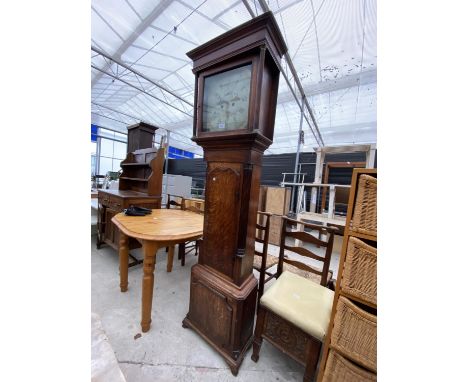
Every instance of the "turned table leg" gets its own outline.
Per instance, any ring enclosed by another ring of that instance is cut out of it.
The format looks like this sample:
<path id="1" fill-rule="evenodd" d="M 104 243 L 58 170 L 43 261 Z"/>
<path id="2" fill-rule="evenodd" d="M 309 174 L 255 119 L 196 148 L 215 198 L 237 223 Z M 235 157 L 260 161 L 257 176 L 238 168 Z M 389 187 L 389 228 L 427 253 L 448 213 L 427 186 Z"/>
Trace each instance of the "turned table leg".
<path id="1" fill-rule="evenodd" d="M 143 248 L 144 256 L 143 266 L 142 295 L 142 318 L 141 323 L 142 331 L 146 332 L 150 329 L 151 321 L 152 302 L 153 296 L 154 277 L 154 273 L 156 258 L 157 244 L 154 242 L 144 240 L 143 244 Z"/>
<path id="2" fill-rule="evenodd" d="M 174 251 L 174 245 L 171 245 L 169 248 L 167 259 L 167 272 L 171 272 L 172 270 L 173 265 Z"/>
<path id="3" fill-rule="evenodd" d="M 120 286 L 121 292 L 126 292 L 128 287 L 128 263 L 129 253 L 128 236 L 121 232 L 120 233 L 119 247 L 120 273 Z"/>

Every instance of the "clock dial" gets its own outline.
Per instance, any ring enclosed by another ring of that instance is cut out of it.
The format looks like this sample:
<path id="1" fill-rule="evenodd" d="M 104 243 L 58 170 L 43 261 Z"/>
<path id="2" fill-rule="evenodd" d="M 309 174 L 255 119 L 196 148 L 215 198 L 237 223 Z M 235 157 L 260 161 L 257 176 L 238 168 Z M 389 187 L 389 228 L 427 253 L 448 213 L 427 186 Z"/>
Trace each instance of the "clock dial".
<path id="1" fill-rule="evenodd" d="M 220 132 L 230 130 L 247 129 L 248 117 L 252 63 L 244 66 L 240 67 L 207 77 L 204 79 L 202 131 L 209 132 Z"/>

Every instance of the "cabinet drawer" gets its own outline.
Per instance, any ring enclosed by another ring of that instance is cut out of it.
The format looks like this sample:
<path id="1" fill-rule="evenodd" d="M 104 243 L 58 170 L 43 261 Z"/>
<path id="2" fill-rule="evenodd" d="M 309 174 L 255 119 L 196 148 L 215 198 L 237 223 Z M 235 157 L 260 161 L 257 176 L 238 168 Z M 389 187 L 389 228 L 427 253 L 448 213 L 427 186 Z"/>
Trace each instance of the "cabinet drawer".
<path id="1" fill-rule="evenodd" d="M 357 298 L 365 302 L 377 305 L 377 249 L 365 243 L 361 240 L 354 237 L 349 237 L 341 284 L 342 290 L 349 295 Z"/>
<path id="2" fill-rule="evenodd" d="M 358 307 L 345 297 L 340 296 L 338 300 L 331 338 L 331 347 L 336 349 L 350 359 L 355 362 L 373 371 L 377 370 L 377 317 L 363 310 Z"/>
<path id="3" fill-rule="evenodd" d="M 99 193 L 98 196 L 99 203 L 103 204 L 104 205 L 108 205 L 110 201 L 110 196 L 107 194 L 103 194 Z"/>
<path id="4" fill-rule="evenodd" d="M 112 197 L 111 195 L 109 203 L 111 208 L 113 208 L 119 210 L 123 208 L 123 204 L 122 199 L 117 197 Z"/>
<path id="5" fill-rule="evenodd" d="M 357 366 L 346 359 L 332 349 L 331 349 L 328 356 L 323 378 L 323 382 L 377 382 L 377 375 Z"/>

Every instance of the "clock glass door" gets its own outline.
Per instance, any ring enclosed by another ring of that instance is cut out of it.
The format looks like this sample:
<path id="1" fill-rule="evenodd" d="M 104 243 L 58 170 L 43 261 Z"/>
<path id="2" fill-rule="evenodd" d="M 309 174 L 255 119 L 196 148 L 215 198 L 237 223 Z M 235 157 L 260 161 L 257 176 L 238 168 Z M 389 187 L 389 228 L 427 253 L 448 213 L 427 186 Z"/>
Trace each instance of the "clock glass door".
<path id="1" fill-rule="evenodd" d="M 234 130 L 247 129 L 252 68 L 252 63 L 209 76 L 204 78 L 202 131 L 207 132 L 220 132 L 230 130 Z"/>

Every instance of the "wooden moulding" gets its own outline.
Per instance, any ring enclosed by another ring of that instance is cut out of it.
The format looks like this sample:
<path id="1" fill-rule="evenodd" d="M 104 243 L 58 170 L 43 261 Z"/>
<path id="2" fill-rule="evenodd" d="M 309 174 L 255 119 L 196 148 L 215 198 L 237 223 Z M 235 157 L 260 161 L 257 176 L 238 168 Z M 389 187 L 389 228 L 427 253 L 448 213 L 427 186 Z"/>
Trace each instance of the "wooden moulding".
<path id="1" fill-rule="evenodd" d="M 377 370 L 377 317 L 362 310 L 345 297 L 340 296 L 338 300 L 333 330 L 331 337 L 331 347 L 337 350 L 350 359 L 374 372 Z"/>
<path id="2" fill-rule="evenodd" d="M 349 237 L 348 245 L 341 283 L 341 287 L 344 293 L 365 303 L 368 303 L 374 307 L 377 307 L 377 249 L 354 237 Z"/>
<path id="3" fill-rule="evenodd" d="M 323 381 L 330 382 L 377 382 L 377 375 L 355 365 L 351 362 L 347 360 L 334 350 L 331 350 L 328 356 L 327 364 L 325 369 Z"/>

